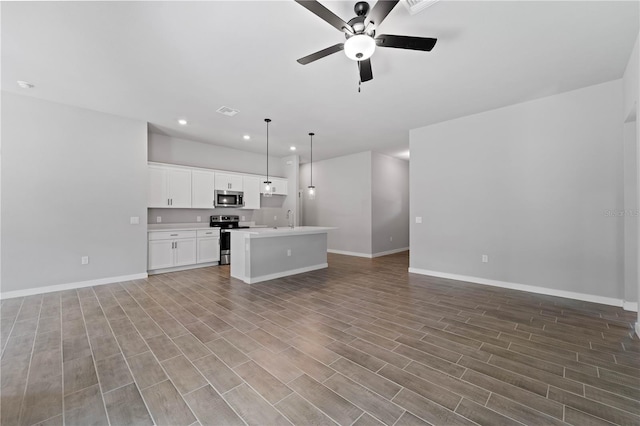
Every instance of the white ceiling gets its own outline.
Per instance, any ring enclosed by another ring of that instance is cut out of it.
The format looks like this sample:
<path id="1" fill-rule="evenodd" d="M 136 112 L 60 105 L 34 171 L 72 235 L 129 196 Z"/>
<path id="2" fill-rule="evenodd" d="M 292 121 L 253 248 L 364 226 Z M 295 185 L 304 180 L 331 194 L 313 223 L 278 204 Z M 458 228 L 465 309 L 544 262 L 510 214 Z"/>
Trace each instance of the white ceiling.
<path id="1" fill-rule="evenodd" d="M 342 34 L 293 1 L 137 2 L 2 2 L 2 90 L 149 121 L 153 131 L 253 152 L 265 152 L 265 117 L 271 118 L 270 149 L 280 157 L 289 154 L 288 146 L 297 145 L 302 158 L 308 158 L 308 132 L 314 131 L 314 160 L 370 150 L 401 157 L 408 149 L 409 129 L 622 77 L 638 31 L 638 1 L 584 1 L 552 2 L 534 1 L 442 1 L 413 16 L 399 3 L 377 32 L 439 38 L 432 53 L 378 48 L 372 59 L 374 80 L 363 84 L 361 93 L 357 93 L 357 65 L 340 52 L 308 65 L 298 65 L 296 59 L 344 40 Z M 322 2 L 347 22 L 353 15 L 353 2 Z M 235 117 L 222 116 L 214 111 L 222 105 L 241 110 Z M 15 80 L 26 80 L 36 85 L 32 90 L 19 89 Z M 190 121 L 185 128 L 176 123 L 182 116 Z M 252 135 L 250 142 L 242 139 L 243 133 Z"/>

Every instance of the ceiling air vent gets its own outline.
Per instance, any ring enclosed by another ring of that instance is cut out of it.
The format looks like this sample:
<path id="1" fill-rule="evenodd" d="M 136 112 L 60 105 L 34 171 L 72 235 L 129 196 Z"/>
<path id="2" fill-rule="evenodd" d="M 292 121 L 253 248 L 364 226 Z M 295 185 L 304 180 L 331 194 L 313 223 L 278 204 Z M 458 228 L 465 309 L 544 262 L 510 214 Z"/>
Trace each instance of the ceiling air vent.
<path id="1" fill-rule="evenodd" d="M 225 106 L 221 106 L 220 108 L 215 111 L 219 113 L 228 116 L 232 116 L 236 115 L 239 111 Z"/>
<path id="2" fill-rule="evenodd" d="M 406 8 L 407 8 L 411 15 L 415 15 L 425 9 L 437 2 L 439 0 L 402 0 L 402 2 Z"/>

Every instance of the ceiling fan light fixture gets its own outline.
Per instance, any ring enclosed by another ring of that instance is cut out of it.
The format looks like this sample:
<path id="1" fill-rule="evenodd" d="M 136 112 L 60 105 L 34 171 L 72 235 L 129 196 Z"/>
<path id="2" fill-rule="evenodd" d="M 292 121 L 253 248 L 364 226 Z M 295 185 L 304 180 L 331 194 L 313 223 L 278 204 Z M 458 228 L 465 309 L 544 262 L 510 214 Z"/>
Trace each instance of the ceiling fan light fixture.
<path id="1" fill-rule="evenodd" d="M 362 61 L 371 57 L 375 51 L 376 43 L 374 39 L 370 36 L 365 34 L 357 34 L 347 39 L 344 45 L 344 52 L 349 59 L 356 61 Z"/>

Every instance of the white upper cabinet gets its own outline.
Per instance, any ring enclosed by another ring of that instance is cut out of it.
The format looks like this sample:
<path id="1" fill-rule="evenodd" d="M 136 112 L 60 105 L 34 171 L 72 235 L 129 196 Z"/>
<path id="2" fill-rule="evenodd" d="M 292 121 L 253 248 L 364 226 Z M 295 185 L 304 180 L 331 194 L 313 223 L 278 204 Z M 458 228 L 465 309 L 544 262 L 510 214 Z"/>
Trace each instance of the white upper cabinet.
<path id="1" fill-rule="evenodd" d="M 207 208 L 209 209 L 214 208 L 214 189 L 215 173 L 211 171 L 192 170 L 192 208 Z"/>
<path id="2" fill-rule="evenodd" d="M 148 168 L 148 207 L 181 208 L 191 208 L 191 170 L 161 166 L 150 165 Z"/>
<path id="3" fill-rule="evenodd" d="M 206 169 L 167 165 L 160 163 L 149 163 L 148 168 L 148 208 L 187 208 L 214 209 L 215 190 L 239 191 L 244 193 L 244 209 L 260 209 L 260 195 L 263 191 L 266 177 L 257 175 L 246 175 L 231 172 L 227 173 Z M 273 189 L 272 194 L 279 195 L 288 195 L 288 179 L 269 177 Z"/>
<path id="4" fill-rule="evenodd" d="M 273 177 L 268 177 L 272 184 L 272 194 L 277 195 L 288 195 L 288 180 L 286 179 L 277 178 Z M 261 184 L 267 179 L 265 177 L 261 179 L 260 192 L 264 194 L 264 184 Z"/>
<path id="5" fill-rule="evenodd" d="M 215 173 L 215 189 L 218 190 L 243 191 L 243 175 L 228 174 L 220 173 Z"/>
<path id="6" fill-rule="evenodd" d="M 261 183 L 260 178 L 256 177 L 245 176 L 243 177 L 244 199 L 244 205 L 243 209 L 260 209 L 260 189 Z"/>

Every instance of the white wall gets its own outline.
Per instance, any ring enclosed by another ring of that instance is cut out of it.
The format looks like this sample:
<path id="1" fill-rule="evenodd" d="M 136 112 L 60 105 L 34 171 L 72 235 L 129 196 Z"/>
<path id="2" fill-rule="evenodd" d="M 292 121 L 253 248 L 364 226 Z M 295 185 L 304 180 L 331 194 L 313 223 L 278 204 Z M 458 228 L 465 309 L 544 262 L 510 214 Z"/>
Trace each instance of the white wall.
<path id="1" fill-rule="evenodd" d="M 323 226 L 340 228 L 329 232 L 328 237 L 328 249 L 368 255 L 372 254 L 372 228 L 371 151 L 315 162 L 313 164 L 313 183 L 317 190 L 316 200 L 303 199 L 303 225 L 310 226 Z M 309 184 L 309 163 L 300 168 L 301 188 L 306 189 Z"/>
<path id="2" fill-rule="evenodd" d="M 305 225 L 338 227 L 338 230 L 329 232 L 328 245 L 329 250 L 370 257 L 409 248 L 409 166 L 408 162 L 373 152 L 368 151 L 313 163 L 313 181 L 317 194 L 315 200 L 307 200 L 306 190 L 310 180 L 308 163 L 300 167 L 300 188 L 306 192 L 302 202 L 303 218 L 301 222 Z"/>
<path id="3" fill-rule="evenodd" d="M 88 110 L 2 92 L 2 216 L 2 275 L 1 289 L 3 294 L 46 286 L 66 284 L 141 274 L 146 274 L 146 201 L 147 123 Z M 90 265 L 81 265 L 80 258 L 85 255 L 90 256 Z M 129 225 L 132 215 L 140 218 L 140 225 Z"/>
<path id="4" fill-rule="evenodd" d="M 623 218 L 605 216 L 605 210 L 622 210 L 622 115 L 623 103 L 622 80 L 607 83 L 412 130 L 410 134 L 411 164 L 410 177 L 411 217 L 422 216 L 422 225 L 411 221 L 411 269 L 446 273 L 620 300 L 624 297 L 622 240 Z M 481 263 L 481 254 L 489 254 L 489 263 Z"/>
<path id="5" fill-rule="evenodd" d="M 266 155 L 237 150 L 225 147 L 162 135 L 149 132 L 148 160 L 152 162 L 160 162 L 181 165 L 232 171 L 253 174 L 266 174 Z M 279 158 L 270 156 L 269 161 L 269 174 L 278 177 L 284 177 L 284 168 Z"/>
<path id="6" fill-rule="evenodd" d="M 636 121 L 624 123 L 624 284 L 624 300 L 631 302 L 636 301 L 638 297 L 638 219 L 637 213 L 639 207 L 638 202 L 637 150 L 636 131 L 637 133 Z"/>
<path id="7" fill-rule="evenodd" d="M 372 250 L 374 254 L 397 250 L 409 247 L 409 162 L 373 152 L 372 157 Z"/>
<path id="8" fill-rule="evenodd" d="M 639 84 L 640 66 L 639 68 L 640 35 L 636 40 L 635 44 L 630 56 L 623 78 L 624 101 L 623 116 L 623 120 L 635 120 L 635 113 L 638 101 L 638 94 L 640 90 Z"/>

